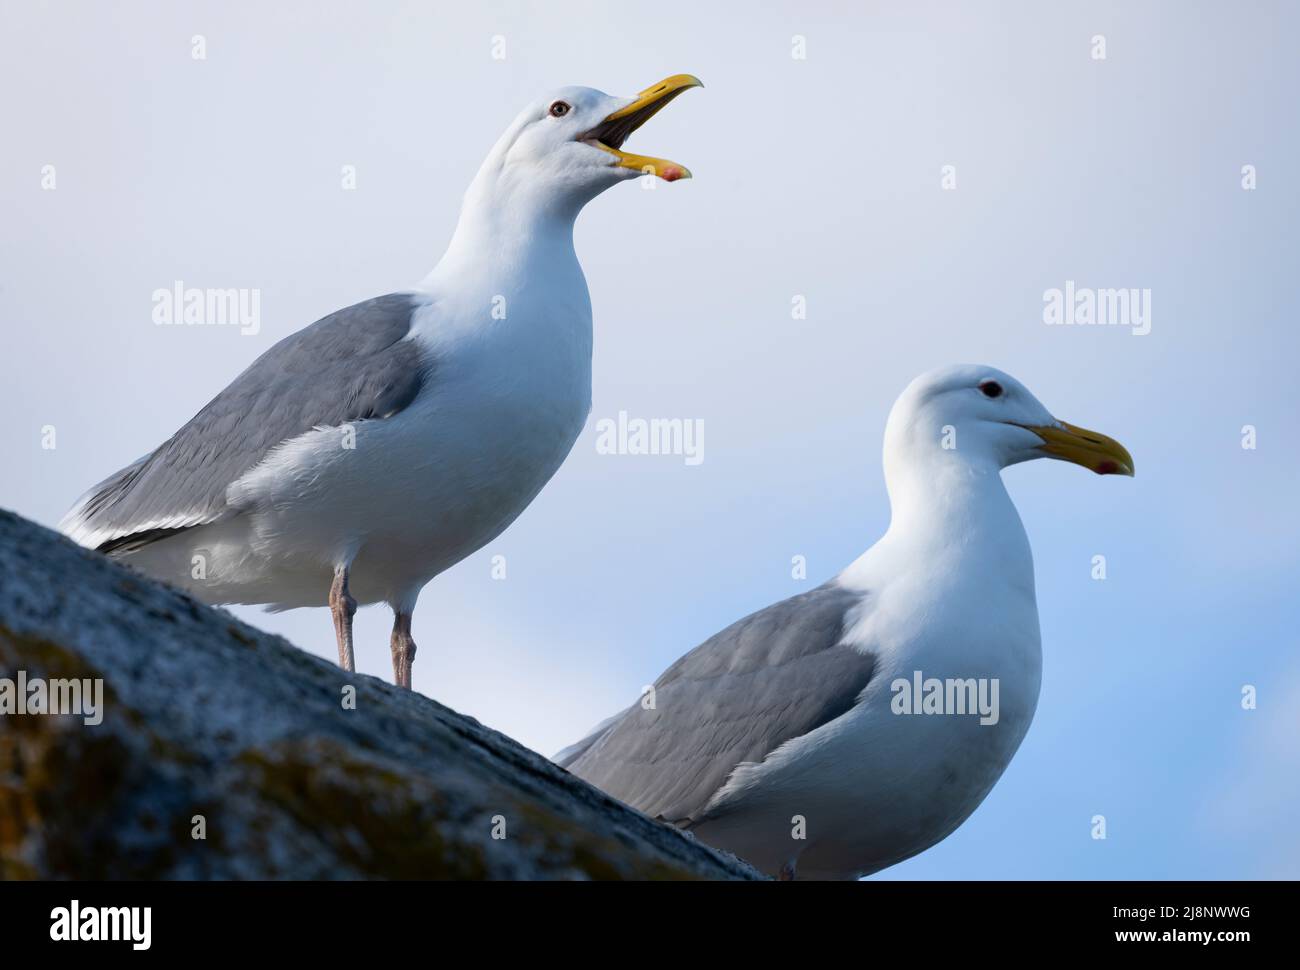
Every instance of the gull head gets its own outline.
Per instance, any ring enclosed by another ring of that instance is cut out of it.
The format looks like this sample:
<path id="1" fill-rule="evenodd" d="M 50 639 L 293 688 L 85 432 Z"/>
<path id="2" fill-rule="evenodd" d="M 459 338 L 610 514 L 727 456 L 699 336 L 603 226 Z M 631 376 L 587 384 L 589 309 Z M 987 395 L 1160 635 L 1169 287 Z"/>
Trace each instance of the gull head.
<path id="1" fill-rule="evenodd" d="M 703 85 L 692 75 L 680 74 L 665 79 L 632 97 L 615 97 L 587 87 L 564 87 L 542 95 L 520 113 L 498 142 L 480 173 L 516 194 L 535 195 L 581 206 L 604 190 L 621 181 L 646 175 L 671 182 L 691 176 L 686 166 L 662 158 L 625 152 L 622 146 L 636 130 L 682 92 Z"/>
<path id="2" fill-rule="evenodd" d="M 1036 458 L 1051 458 L 1075 463 L 1102 475 L 1134 475 L 1134 461 L 1123 445 L 1109 437 L 1059 420 L 1018 380 L 995 368 L 978 365 L 959 365 L 931 371 L 916 378 L 896 401 L 887 424 L 885 444 L 886 463 L 901 461 L 928 463 L 952 459 L 972 466 L 997 469 Z"/>

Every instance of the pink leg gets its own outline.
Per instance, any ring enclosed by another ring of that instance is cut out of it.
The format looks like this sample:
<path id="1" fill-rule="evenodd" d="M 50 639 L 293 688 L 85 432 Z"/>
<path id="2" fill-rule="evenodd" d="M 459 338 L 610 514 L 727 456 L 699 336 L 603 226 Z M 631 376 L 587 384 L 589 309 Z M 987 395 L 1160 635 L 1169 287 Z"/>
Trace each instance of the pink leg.
<path id="1" fill-rule="evenodd" d="M 348 566 L 338 566 L 336 571 L 329 595 L 329 603 L 334 623 L 339 654 L 339 664 L 345 670 L 351 672 L 355 671 L 355 665 L 353 643 L 353 620 L 357 607 L 356 602 L 350 594 L 348 588 Z"/>
<path id="2" fill-rule="evenodd" d="M 412 614 L 408 612 L 395 611 L 395 618 L 390 642 L 394 671 L 395 683 L 400 687 L 411 688 L 412 667 L 417 647 L 411 635 Z"/>

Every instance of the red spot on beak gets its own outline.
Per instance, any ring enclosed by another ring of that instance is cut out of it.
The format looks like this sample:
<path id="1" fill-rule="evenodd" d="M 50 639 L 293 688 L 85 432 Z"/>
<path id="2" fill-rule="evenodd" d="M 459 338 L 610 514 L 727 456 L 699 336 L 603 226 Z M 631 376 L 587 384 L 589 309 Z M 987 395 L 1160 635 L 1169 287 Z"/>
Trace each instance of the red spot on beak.
<path id="1" fill-rule="evenodd" d="M 1096 468 L 1096 472 L 1102 475 L 1118 473 L 1119 467 L 1115 462 L 1107 460 L 1100 463 Z"/>
<path id="2" fill-rule="evenodd" d="M 662 178 L 666 181 L 671 182 L 680 179 L 683 175 L 682 169 L 672 166 L 670 166 L 663 171 Z"/>

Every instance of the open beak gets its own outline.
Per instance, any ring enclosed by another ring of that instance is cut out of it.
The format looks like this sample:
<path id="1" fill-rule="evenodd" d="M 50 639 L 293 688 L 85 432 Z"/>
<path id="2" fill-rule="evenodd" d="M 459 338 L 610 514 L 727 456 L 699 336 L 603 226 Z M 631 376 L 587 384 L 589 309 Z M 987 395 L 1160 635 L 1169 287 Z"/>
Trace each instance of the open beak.
<path id="1" fill-rule="evenodd" d="M 1040 449 L 1049 456 L 1081 465 L 1101 475 L 1114 474 L 1134 476 L 1134 462 L 1128 451 L 1118 442 L 1108 436 L 1072 425 L 1058 420 L 1054 425 L 1024 427 L 1038 435 L 1044 442 Z"/>
<path id="2" fill-rule="evenodd" d="M 682 165 L 665 159 L 622 152 L 620 148 L 631 134 L 673 99 L 689 88 L 704 86 L 699 79 L 691 75 L 680 74 L 669 77 L 639 93 L 633 102 L 609 115 L 595 127 L 581 136 L 581 140 L 615 156 L 614 166 L 626 168 L 646 174 L 656 175 L 668 181 L 691 177 L 690 171 Z"/>

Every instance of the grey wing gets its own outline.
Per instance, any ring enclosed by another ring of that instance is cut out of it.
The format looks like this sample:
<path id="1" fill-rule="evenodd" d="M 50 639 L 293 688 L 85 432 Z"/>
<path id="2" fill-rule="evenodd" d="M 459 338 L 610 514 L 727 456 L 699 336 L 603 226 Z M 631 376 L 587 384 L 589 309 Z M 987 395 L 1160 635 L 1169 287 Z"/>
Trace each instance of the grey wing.
<path id="1" fill-rule="evenodd" d="M 852 708 L 871 677 L 875 658 L 841 642 L 848 615 L 862 600 L 862 595 L 829 582 L 813 590 L 765 608 L 723 630 L 677 661 L 654 684 L 654 707 L 639 702 L 566 751 L 569 770 L 617 798 L 654 817 L 685 826 L 700 819 L 713 798 L 740 764 L 760 762 L 784 743 L 832 721 Z"/>
<path id="2" fill-rule="evenodd" d="M 316 428 L 391 416 L 411 404 L 428 376 L 429 366 L 412 340 L 406 340 L 418 301 L 409 293 L 380 296 L 337 311 L 276 343 L 160 447 L 86 492 L 60 526 L 76 540 L 106 552 L 134 548 L 183 529 L 219 520 L 228 510 L 226 489 L 279 444 Z"/>
<path id="3" fill-rule="evenodd" d="M 620 720 L 630 712 L 632 708 L 627 708 L 603 720 L 579 741 L 566 747 L 555 754 L 551 760 L 561 767 L 568 768 L 609 732 Z"/>

